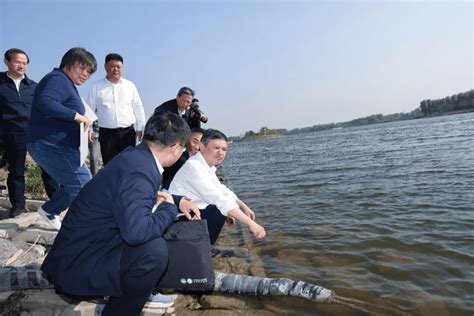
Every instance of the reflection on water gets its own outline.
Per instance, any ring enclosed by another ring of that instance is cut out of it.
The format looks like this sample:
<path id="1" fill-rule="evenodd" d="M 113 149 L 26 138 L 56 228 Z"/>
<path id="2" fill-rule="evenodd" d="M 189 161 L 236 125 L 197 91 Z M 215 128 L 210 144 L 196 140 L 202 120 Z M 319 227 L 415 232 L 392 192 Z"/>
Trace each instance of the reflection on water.
<path id="1" fill-rule="evenodd" d="M 258 220 L 266 227 L 268 235 L 263 242 L 257 242 L 255 246 L 261 256 L 269 277 L 286 277 L 300 279 L 332 289 L 339 295 L 383 306 L 392 307 L 401 312 L 424 315 L 471 315 L 474 310 L 474 113 L 326 131 L 232 144 L 224 168 L 231 187 L 257 212 Z M 298 299 L 286 298 L 277 300 L 267 299 L 268 304 L 287 314 L 360 315 L 355 311 L 341 306 L 321 305 Z"/>

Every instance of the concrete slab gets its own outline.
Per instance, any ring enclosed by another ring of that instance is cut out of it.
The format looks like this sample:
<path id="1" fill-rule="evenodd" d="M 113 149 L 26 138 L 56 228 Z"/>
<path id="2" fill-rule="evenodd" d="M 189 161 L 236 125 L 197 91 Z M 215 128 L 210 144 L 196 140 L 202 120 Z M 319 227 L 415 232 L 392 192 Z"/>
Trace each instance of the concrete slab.
<path id="1" fill-rule="evenodd" d="M 39 214 L 36 212 L 31 212 L 27 213 L 24 213 L 14 218 L 10 218 L 0 221 L 0 223 L 11 223 L 16 224 L 20 227 L 26 228 L 38 222 L 38 221 L 42 221 L 40 218 Z"/>
<path id="2" fill-rule="evenodd" d="M 14 223 L 5 223 L 2 221 L 0 221 L 0 238 L 9 239 L 10 239 L 17 234 L 18 224 Z"/>
<path id="3" fill-rule="evenodd" d="M 21 304 L 23 308 L 30 311 L 36 309 L 40 306 L 44 306 L 53 309 L 60 308 L 64 308 L 71 305 L 66 301 L 54 292 L 56 291 L 52 289 L 51 290 L 47 289 L 48 290 L 28 290 L 24 291 L 24 298 L 21 299 Z"/>
<path id="4" fill-rule="evenodd" d="M 51 228 L 47 229 L 42 228 L 38 226 L 37 228 L 30 228 L 26 230 L 22 231 L 17 231 L 16 234 L 10 233 L 11 239 L 14 241 L 21 241 L 30 243 L 34 243 L 36 240 L 38 244 L 48 245 L 52 245 L 57 235 L 58 231 Z"/>
<path id="5" fill-rule="evenodd" d="M 175 310 L 174 309 L 173 307 L 168 307 L 170 308 L 162 308 L 150 309 L 144 308 L 141 313 L 141 316 L 145 316 L 162 315 L 168 315 L 173 314 Z"/>
<path id="6" fill-rule="evenodd" d="M 26 207 L 30 210 L 35 211 L 38 207 L 42 205 L 46 201 L 38 200 L 28 199 L 25 201 Z M 3 196 L 5 197 L 0 197 L 0 206 L 1 208 L 10 209 L 11 207 L 11 205 L 9 201 L 7 196 Z M 7 195 L 7 193 L 5 190 L 5 195 Z"/>
<path id="7" fill-rule="evenodd" d="M 14 291 L 11 291 L 7 292 L 0 292 L 0 304 L 8 299 L 10 295 L 11 295 L 16 292 Z"/>

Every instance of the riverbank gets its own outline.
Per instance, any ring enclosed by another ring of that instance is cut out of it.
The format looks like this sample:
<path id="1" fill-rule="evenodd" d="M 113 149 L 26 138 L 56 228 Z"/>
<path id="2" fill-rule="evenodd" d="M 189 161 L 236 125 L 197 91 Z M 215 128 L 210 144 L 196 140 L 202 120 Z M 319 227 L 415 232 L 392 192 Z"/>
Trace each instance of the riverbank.
<path id="1" fill-rule="evenodd" d="M 46 254 L 56 235 L 39 217 L 36 212 L 25 213 L 13 219 L 7 219 L 9 202 L 4 197 L 0 197 L 0 264 L 18 267 L 31 266 L 39 269 Z M 279 312 L 256 296 L 227 295 L 216 293 L 204 293 L 184 294 L 176 292 L 170 292 L 176 297 L 174 306 L 166 309 L 144 309 L 141 315 L 246 315 L 250 314 L 259 315 L 273 315 Z M 96 302 L 75 302 L 65 297 L 57 295 L 51 288 L 42 290 L 31 290 L 0 292 L 0 315 L 10 316 L 45 315 L 80 315 L 84 316 L 95 315 Z M 239 228 L 225 227 L 217 244 L 218 253 L 213 258 L 215 270 L 223 272 L 248 275 L 265 276 L 265 272 L 258 257 L 252 247 L 252 241 L 247 231 Z M 43 201 L 28 200 L 27 207 L 31 210 L 36 209 Z"/>

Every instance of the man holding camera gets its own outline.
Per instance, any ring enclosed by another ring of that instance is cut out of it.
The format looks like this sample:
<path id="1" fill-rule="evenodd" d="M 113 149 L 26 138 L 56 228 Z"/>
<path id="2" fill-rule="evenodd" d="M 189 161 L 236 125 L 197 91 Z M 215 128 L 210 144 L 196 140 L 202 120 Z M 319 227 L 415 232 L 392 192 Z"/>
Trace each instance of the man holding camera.
<path id="1" fill-rule="evenodd" d="M 191 129 L 196 128 L 200 128 L 200 122 L 206 123 L 208 120 L 207 116 L 199 110 L 199 100 L 194 98 L 195 92 L 191 88 L 187 87 L 183 87 L 179 90 L 176 98 L 165 102 L 159 106 L 155 109 L 154 114 L 173 113 L 177 114 L 183 118 L 188 124 Z"/>

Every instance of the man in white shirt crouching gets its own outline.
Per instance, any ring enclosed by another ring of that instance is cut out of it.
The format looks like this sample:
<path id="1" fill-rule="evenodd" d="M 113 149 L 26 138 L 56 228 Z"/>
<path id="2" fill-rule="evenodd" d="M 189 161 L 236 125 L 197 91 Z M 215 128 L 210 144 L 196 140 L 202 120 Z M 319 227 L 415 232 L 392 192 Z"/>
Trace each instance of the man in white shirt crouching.
<path id="1" fill-rule="evenodd" d="M 227 137 L 221 132 L 217 130 L 209 129 L 204 132 L 201 140 L 200 151 L 195 155 L 189 158 L 186 162 L 176 174 L 170 186 L 169 191 L 173 194 L 186 196 L 196 203 L 201 211 L 201 218 L 207 220 L 211 243 L 215 243 L 224 224 L 227 218 L 232 222 L 238 220 L 247 226 L 252 234 L 259 239 L 265 237 L 265 231 L 263 227 L 255 222 L 255 213 L 229 189 L 219 181 L 215 173 L 217 166 L 223 163 L 226 156 L 228 143 Z"/>

